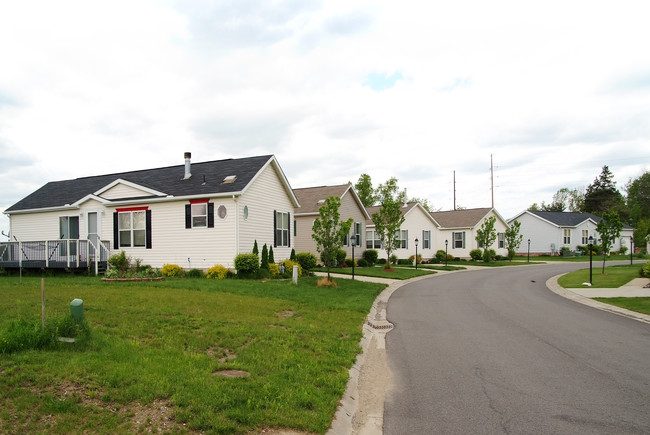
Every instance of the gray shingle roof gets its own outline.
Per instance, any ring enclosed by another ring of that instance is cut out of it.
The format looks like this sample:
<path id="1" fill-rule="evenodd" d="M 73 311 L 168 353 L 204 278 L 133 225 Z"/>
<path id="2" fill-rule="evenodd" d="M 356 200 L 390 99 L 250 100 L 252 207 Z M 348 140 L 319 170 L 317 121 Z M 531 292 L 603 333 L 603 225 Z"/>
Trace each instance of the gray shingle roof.
<path id="1" fill-rule="evenodd" d="M 329 197 L 335 196 L 340 198 L 346 191 L 350 187 L 348 183 L 342 185 L 328 186 L 324 186 L 294 189 L 293 192 L 301 206 L 295 211 L 297 214 L 312 213 L 317 213 L 323 204 L 324 203 L 318 201 L 323 201 Z"/>
<path id="2" fill-rule="evenodd" d="M 479 221 L 487 215 L 492 209 L 490 208 L 478 208 L 474 209 L 469 209 L 445 211 L 433 212 L 430 213 L 433 218 L 439 223 L 442 228 L 472 228 L 477 225 Z"/>
<path id="3" fill-rule="evenodd" d="M 597 223 L 601 220 L 601 217 L 589 213 L 571 212 L 558 212 L 546 211 L 528 210 L 528 212 L 554 224 L 560 227 L 574 227 L 589 219 L 590 219 Z M 624 229 L 631 229 L 630 225 L 624 225 Z"/>
<path id="4" fill-rule="evenodd" d="M 240 192 L 246 187 L 255 176 L 273 156 L 269 155 L 193 163 L 191 165 L 191 178 L 184 180 L 185 164 L 167 167 L 95 176 L 85 177 L 69 180 L 50 182 L 8 208 L 5 212 L 11 212 L 44 208 L 62 207 L 68 204 L 73 204 L 86 196 L 94 193 L 118 179 L 125 180 L 144 187 L 158 191 L 167 195 L 179 196 L 202 195 L 206 196 Z M 236 180 L 232 183 L 222 184 L 224 178 L 231 175 L 237 175 Z"/>

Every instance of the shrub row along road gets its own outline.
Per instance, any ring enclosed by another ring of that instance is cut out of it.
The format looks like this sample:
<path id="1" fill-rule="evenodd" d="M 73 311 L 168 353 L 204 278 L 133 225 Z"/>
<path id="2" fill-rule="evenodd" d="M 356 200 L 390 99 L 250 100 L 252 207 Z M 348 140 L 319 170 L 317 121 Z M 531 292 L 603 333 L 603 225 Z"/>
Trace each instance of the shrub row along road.
<path id="1" fill-rule="evenodd" d="M 437 276 L 406 285 L 393 294 L 388 305 L 387 318 L 396 326 L 387 336 L 387 356 L 393 382 L 385 397 L 384 434 L 568 433 L 650 433 L 650 325 L 569 301 L 549 291 L 544 283 L 554 275 L 586 267 L 582 264 L 566 264 L 497 268 Z"/>

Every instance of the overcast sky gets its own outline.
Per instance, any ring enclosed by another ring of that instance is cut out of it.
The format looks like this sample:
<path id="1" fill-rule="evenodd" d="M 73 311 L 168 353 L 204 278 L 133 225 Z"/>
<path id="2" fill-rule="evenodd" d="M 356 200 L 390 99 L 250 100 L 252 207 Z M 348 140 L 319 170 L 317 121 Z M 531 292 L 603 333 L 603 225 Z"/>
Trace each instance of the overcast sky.
<path id="1" fill-rule="evenodd" d="M 376 1 L 240 0 L 226 1 L 60 1 L 0 0 L 0 212 L 49 181 L 181 164 L 184 152 L 190 151 L 194 162 L 274 153 L 293 188 L 356 182 L 362 172 L 370 175 L 375 186 L 394 176 L 410 195 L 428 199 L 437 210 L 453 208 L 453 175 L 456 171 L 456 204 L 469 208 L 491 206 L 490 157 L 494 162 L 495 207 L 506 219 L 536 203 L 549 202 L 559 187 L 587 187 L 608 164 L 620 188 L 650 168 L 650 5 L 646 0 L 588 1 Z M 8 219 L 2 214 L 0 228 L 8 232 Z"/>

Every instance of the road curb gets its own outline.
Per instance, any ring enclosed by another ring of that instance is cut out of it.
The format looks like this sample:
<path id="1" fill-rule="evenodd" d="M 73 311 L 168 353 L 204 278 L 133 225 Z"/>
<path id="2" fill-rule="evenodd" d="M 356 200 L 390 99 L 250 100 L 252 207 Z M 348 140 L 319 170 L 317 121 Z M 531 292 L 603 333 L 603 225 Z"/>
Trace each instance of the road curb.
<path id="1" fill-rule="evenodd" d="M 571 300 L 594 308 L 609 312 L 623 316 L 642 322 L 650 324 L 650 316 L 640 313 L 632 311 L 612 305 L 600 302 L 571 291 L 562 287 L 558 284 L 558 279 L 565 274 L 561 274 L 552 277 L 547 280 L 546 283 L 547 288 L 557 294 Z"/>
<path id="2" fill-rule="evenodd" d="M 383 433 L 383 417 L 384 393 L 377 402 L 376 409 L 369 410 L 365 409 L 361 413 L 359 408 L 361 400 L 359 387 L 364 365 L 369 357 L 379 358 L 385 360 L 385 335 L 393 329 L 393 324 L 388 321 L 386 315 L 386 310 L 389 299 L 396 290 L 409 283 L 435 276 L 437 274 L 431 274 L 400 281 L 394 281 L 380 293 L 373 303 L 363 328 L 363 334 L 360 344 L 363 351 L 358 355 L 355 363 L 349 371 L 350 377 L 329 430 L 325 433 L 329 435 L 349 434 L 356 435 L 378 435 Z M 385 379 L 373 381 L 388 381 Z"/>

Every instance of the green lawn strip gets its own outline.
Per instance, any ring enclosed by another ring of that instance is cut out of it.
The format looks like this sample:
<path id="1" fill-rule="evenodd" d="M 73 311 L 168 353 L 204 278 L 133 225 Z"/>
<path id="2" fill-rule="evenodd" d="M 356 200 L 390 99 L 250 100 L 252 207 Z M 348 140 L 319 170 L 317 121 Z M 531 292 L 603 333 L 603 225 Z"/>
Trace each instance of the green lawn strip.
<path id="1" fill-rule="evenodd" d="M 645 314 L 650 315 L 650 298 L 646 297 L 634 297 L 630 298 L 620 297 L 615 298 L 594 298 L 595 300 L 612 305 L 627 309 L 633 311 Z"/>
<path id="2" fill-rule="evenodd" d="M 582 255 L 570 257 L 558 256 L 543 255 L 541 256 L 535 256 L 530 258 L 533 259 L 546 262 L 546 261 L 565 262 L 589 262 L 589 255 Z M 630 254 L 626 255 L 612 255 L 607 257 L 606 262 L 613 261 L 630 261 Z M 603 256 L 593 255 L 592 258 L 592 262 L 602 264 Z M 643 256 L 635 253 L 634 260 L 638 260 L 646 258 L 648 256 Z M 526 256 L 518 256 L 514 259 L 521 260 L 526 260 Z"/>
<path id="3" fill-rule="evenodd" d="M 355 275 L 372 277 L 393 279 L 400 280 L 405 280 L 424 275 L 430 275 L 437 272 L 431 270 L 410 268 L 407 266 L 393 266 L 392 270 L 385 271 L 382 266 L 376 266 L 374 267 L 355 267 Z M 342 274 L 347 275 L 352 275 L 352 267 L 346 267 L 344 268 L 334 268 L 330 269 L 330 273 Z M 326 269 L 322 269 L 318 272 L 326 272 Z"/>
<path id="4" fill-rule="evenodd" d="M 595 288 L 617 288 L 626 284 L 635 278 L 638 278 L 641 265 L 637 264 L 633 265 L 619 265 L 606 267 L 604 276 L 602 273 L 602 269 L 601 265 L 593 265 L 592 272 L 592 286 Z M 582 283 L 589 282 L 589 267 L 561 276 L 558 280 L 559 285 L 564 288 L 577 288 L 584 287 Z"/>
<path id="5" fill-rule="evenodd" d="M 0 432 L 118 432 L 142 430 L 133 420 L 138 409 L 152 407 L 156 400 L 169 405 L 173 425 L 165 430 L 193 430 L 221 433 L 242 433 L 265 426 L 288 427 L 319 433 L 327 430 L 348 379 L 348 371 L 358 354 L 363 322 L 374 299 L 385 286 L 341 279 L 337 289 L 316 287 L 316 278 L 301 278 L 297 287 L 286 281 L 249 281 L 241 280 L 173 279 L 150 283 L 105 283 L 95 278 L 57 278 L 46 278 L 47 317 L 69 314 L 69 302 L 75 298 L 83 299 L 86 319 L 91 329 L 91 339 L 84 349 L 69 345 L 46 351 L 26 351 L 0 355 L 0 397 L 5 405 L 0 412 Z M 1 278 L 0 286 L 0 337 L 10 322 L 23 318 L 30 320 L 40 319 L 40 279 L 28 278 L 20 286 L 14 278 Z M 215 373 L 225 369 L 246 371 L 251 375 L 243 378 L 225 378 Z"/>

